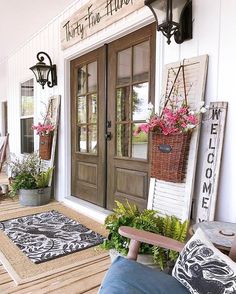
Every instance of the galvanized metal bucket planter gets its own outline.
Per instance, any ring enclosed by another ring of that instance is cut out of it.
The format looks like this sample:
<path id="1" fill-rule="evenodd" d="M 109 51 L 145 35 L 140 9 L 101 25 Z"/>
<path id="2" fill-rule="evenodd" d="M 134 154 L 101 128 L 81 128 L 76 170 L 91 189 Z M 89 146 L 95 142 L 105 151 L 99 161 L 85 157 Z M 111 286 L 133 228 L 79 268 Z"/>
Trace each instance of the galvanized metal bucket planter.
<path id="1" fill-rule="evenodd" d="M 47 204 L 50 202 L 51 192 L 51 187 L 45 187 L 47 188 L 33 189 L 20 189 L 19 192 L 19 201 L 21 205 L 26 206 L 39 206 Z"/>

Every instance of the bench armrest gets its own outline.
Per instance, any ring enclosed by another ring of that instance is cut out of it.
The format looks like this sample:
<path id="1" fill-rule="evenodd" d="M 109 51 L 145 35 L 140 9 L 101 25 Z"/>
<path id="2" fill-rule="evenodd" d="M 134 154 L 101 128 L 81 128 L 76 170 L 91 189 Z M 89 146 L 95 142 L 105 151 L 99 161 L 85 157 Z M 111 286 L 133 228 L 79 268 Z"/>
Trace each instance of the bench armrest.
<path id="1" fill-rule="evenodd" d="M 185 244 L 173 239 L 153 233 L 137 229 L 130 227 L 125 226 L 121 226 L 119 229 L 120 236 L 121 235 L 130 239 L 132 239 L 131 240 L 129 248 L 128 258 L 131 259 L 136 260 L 137 258 L 139 248 L 141 243 L 145 243 L 150 244 L 168 249 L 174 250 L 179 252 L 184 248 Z"/>

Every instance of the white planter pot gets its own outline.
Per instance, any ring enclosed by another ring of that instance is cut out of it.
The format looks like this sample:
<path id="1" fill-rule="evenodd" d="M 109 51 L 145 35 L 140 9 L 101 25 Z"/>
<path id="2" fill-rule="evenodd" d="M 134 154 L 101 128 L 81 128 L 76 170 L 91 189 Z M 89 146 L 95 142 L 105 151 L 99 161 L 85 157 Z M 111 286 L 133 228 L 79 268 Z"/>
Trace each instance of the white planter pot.
<path id="1" fill-rule="evenodd" d="M 21 205 L 26 206 L 39 206 L 47 204 L 50 202 L 51 194 L 51 187 L 45 187 L 47 188 L 35 189 L 20 189 L 19 192 L 19 201 Z"/>

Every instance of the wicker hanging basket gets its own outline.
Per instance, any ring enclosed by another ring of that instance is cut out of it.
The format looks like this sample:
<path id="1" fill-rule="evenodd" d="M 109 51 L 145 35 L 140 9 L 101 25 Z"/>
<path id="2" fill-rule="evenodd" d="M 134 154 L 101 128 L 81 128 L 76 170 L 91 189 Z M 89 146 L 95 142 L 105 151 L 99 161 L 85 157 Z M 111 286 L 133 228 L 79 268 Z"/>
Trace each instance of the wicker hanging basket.
<path id="1" fill-rule="evenodd" d="M 40 135 L 39 150 L 39 156 L 44 160 L 50 160 L 51 156 L 52 141 L 53 137 L 53 132 L 51 132 L 47 135 Z"/>
<path id="2" fill-rule="evenodd" d="M 186 165 L 188 158 L 189 149 L 191 138 L 191 131 L 186 133 L 165 135 L 157 133 L 152 133 L 152 154 L 151 173 L 151 177 L 166 181 L 180 183 L 184 181 L 186 173 Z"/>

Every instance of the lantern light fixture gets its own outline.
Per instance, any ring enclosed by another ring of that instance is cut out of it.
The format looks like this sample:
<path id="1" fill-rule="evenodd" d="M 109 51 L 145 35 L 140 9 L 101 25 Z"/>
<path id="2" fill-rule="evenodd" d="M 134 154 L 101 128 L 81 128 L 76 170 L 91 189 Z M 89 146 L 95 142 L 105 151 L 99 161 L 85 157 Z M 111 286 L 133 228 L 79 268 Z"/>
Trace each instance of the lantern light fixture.
<path id="1" fill-rule="evenodd" d="M 149 7 L 153 14 L 156 20 L 157 24 L 157 30 L 162 32 L 162 33 L 167 39 L 167 43 L 170 44 L 171 42 L 171 37 L 174 36 L 176 43 L 180 44 L 187 40 L 192 38 L 192 0 L 145 0 L 145 4 Z"/>
<path id="2" fill-rule="evenodd" d="M 36 81 L 42 86 L 43 90 L 45 85 L 47 82 L 47 86 L 51 88 L 56 85 L 57 85 L 57 78 L 56 69 L 56 65 L 52 63 L 51 59 L 47 53 L 41 51 L 37 54 L 37 58 L 39 62 L 35 65 L 29 68 L 32 70 L 36 78 Z M 49 61 L 49 65 L 47 65 L 44 61 L 44 56 L 46 56 L 47 57 Z"/>

